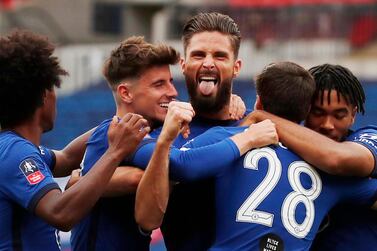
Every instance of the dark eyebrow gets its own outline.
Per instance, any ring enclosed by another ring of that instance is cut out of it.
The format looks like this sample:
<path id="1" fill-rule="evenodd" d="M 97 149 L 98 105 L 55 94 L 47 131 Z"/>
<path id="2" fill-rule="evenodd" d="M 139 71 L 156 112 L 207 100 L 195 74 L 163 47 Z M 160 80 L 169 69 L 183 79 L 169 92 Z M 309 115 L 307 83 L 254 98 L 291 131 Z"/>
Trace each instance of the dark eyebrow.
<path id="1" fill-rule="evenodd" d="M 162 83 L 167 82 L 163 79 L 157 79 L 157 80 L 152 82 L 151 84 L 153 85 L 154 84 Z M 170 78 L 169 81 L 172 82 L 173 82 L 173 78 Z"/>
<path id="2" fill-rule="evenodd" d="M 158 79 L 156 80 L 151 83 L 152 85 L 157 84 L 162 82 L 166 82 L 162 79 Z"/>
<path id="3" fill-rule="evenodd" d="M 348 110 L 345 108 L 340 108 L 338 109 L 337 109 L 333 112 L 338 113 L 348 113 Z"/>
<path id="4" fill-rule="evenodd" d="M 229 54 L 227 52 L 223 51 L 216 51 L 215 54 L 215 56 L 226 57 L 228 57 Z"/>
<path id="5" fill-rule="evenodd" d="M 196 55 L 205 54 L 205 52 L 201 50 L 194 50 L 190 52 L 190 55 Z"/>

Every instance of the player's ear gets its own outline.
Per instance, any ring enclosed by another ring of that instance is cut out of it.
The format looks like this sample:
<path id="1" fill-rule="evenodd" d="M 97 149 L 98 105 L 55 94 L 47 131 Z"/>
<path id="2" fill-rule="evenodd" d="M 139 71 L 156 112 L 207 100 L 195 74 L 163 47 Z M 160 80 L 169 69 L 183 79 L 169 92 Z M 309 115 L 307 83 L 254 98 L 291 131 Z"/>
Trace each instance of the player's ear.
<path id="1" fill-rule="evenodd" d="M 356 106 L 352 109 L 351 116 L 351 123 L 353 126 L 355 119 L 358 107 Z"/>
<path id="2" fill-rule="evenodd" d="M 117 86 L 117 91 L 116 89 L 117 95 L 123 102 L 128 103 L 126 104 L 132 103 L 133 100 L 132 85 L 125 82 L 123 83 L 122 83 Z"/>
<path id="3" fill-rule="evenodd" d="M 242 62 L 241 59 L 237 59 L 234 64 L 233 71 L 233 77 L 237 77 L 238 76 L 242 66 Z"/>
<path id="4" fill-rule="evenodd" d="M 48 102 L 47 100 L 51 94 L 51 92 L 55 91 L 52 89 L 52 91 L 48 89 L 45 89 L 44 93 L 43 94 L 42 101 L 42 105 L 43 105 L 47 102 Z"/>
<path id="5" fill-rule="evenodd" d="M 185 59 L 182 57 L 181 57 L 179 62 L 181 67 L 181 70 L 184 75 L 185 72 Z"/>
<path id="6" fill-rule="evenodd" d="M 263 110 L 263 106 L 261 102 L 260 96 L 258 95 L 256 95 L 256 100 L 254 106 L 254 110 Z"/>

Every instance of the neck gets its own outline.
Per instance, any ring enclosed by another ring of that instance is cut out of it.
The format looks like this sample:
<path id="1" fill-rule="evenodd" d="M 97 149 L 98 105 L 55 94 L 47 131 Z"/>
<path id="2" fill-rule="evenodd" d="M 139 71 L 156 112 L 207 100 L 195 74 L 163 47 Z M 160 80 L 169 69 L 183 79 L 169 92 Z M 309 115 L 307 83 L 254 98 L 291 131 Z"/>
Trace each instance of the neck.
<path id="1" fill-rule="evenodd" d="M 116 110 L 116 116 L 120 118 L 121 118 L 127 114 L 128 113 L 135 113 L 133 109 L 131 107 L 123 106 L 118 106 Z"/>
<path id="2" fill-rule="evenodd" d="M 41 134 L 42 136 L 43 131 L 40 127 L 36 125 L 34 121 L 30 121 L 30 122 L 23 123 L 19 125 L 15 126 L 11 128 L 8 128 L 8 130 L 13 131 L 21 136 L 26 139 L 33 143 L 34 145 L 39 146 L 40 144 Z"/>
<path id="3" fill-rule="evenodd" d="M 231 119 L 229 112 L 229 105 L 226 105 L 220 110 L 216 112 L 197 112 L 197 115 L 204 118 L 209 119 L 223 120 L 227 120 Z"/>

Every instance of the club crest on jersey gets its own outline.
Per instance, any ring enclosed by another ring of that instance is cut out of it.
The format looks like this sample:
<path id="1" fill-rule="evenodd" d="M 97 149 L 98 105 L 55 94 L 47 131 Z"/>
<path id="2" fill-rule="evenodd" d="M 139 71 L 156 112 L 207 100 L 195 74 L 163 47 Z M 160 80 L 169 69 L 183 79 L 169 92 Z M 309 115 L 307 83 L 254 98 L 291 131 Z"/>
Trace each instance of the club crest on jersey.
<path id="1" fill-rule="evenodd" d="M 361 135 L 357 137 L 356 140 L 368 144 L 377 149 L 377 145 L 375 143 L 377 140 L 377 135 L 372 133 L 362 133 L 364 134 L 359 134 Z"/>
<path id="2" fill-rule="evenodd" d="M 28 158 L 21 162 L 20 166 L 19 167 L 21 171 L 22 171 L 26 178 L 29 183 L 29 184 L 33 185 L 38 183 L 44 179 L 45 177 L 40 171 L 36 163 L 33 159 Z"/>
<path id="3" fill-rule="evenodd" d="M 377 140 L 377 134 L 369 133 L 364 133 L 360 135 L 359 138 L 365 139 L 376 140 Z"/>

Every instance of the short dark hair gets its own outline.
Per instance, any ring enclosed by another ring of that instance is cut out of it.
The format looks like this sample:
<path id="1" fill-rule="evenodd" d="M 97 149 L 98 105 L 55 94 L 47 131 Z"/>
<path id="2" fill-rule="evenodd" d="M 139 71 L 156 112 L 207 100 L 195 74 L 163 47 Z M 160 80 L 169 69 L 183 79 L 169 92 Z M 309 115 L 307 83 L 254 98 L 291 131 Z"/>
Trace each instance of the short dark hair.
<path id="1" fill-rule="evenodd" d="M 119 85 L 122 80 L 132 78 L 137 78 L 147 69 L 153 66 L 164 65 L 172 65 L 178 63 L 180 57 L 178 52 L 172 47 L 162 44 L 155 45 L 150 43 L 145 42 L 143 37 L 137 37 L 133 36 L 122 42 L 119 47 L 112 51 L 110 58 L 106 60 L 103 69 L 103 74 L 107 80 L 110 86 L 114 90 Z"/>
<path id="2" fill-rule="evenodd" d="M 182 41 L 183 41 L 184 51 L 186 51 L 188 45 L 190 40 L 194 34 L 202 32 L 206 32 L 215 31 L 222 33 L 229 36 L 232 46 L 234 52 L 235 58 L 237 58 L 240 46 L 241 38 L 241 34 L 238 26 L 232 18 L 227 15 L 215 12 L 209 13 L 200 13 L 194 16 L 188 21 L 186 23 L 183 28 Z"/>
<path id="3" fill-rule="evenodd" d="M 364 106 L 365 102 L 365 94 L 362 86 L 359 80 L 354 76 L 350 70 L 340 65 L 323 64 L 310 68 L 309 71 L 315 79 L 316 86 L 316 90 L 314 96 L 314 100 L 321 98 L 321 105 L 324 101 L 324 90 L 336 90 L 339 101 L 341 94 L 348 104 L 354 105 L 359 113 L 364 114 L 365 112 Z M 330 102 L 330 91 L 327 98 L 329 104 Z"/>
<path id="4" fill-rule="evenodd" d="M 59 64 L 58 58 L 52 55 L 55 48 L 46 37 L 26 31 L 17 30 L 6 36 L 0 37 L 0 124 L 3 129 L 12 127 L 32 117 L 37 108 L 43 104 L 43 99 L 46 90 L 52 90 L 54 86 L 60 87 L 61 81 L 60 76 L 68 74 Z"/>
<path id="5" fill-rule="evenodd" d="M 309 111 L 313 94 L 315 90 L 315 85 L 314 80 L 310 73 L 302 67 L 292 62 L 279 62 L 268 65 L 257 77 L 255 83 L 256 85 L 256 92 L 260 97 L 264 110 L 295 122 L 300 122 L 305 119 Z"/>

